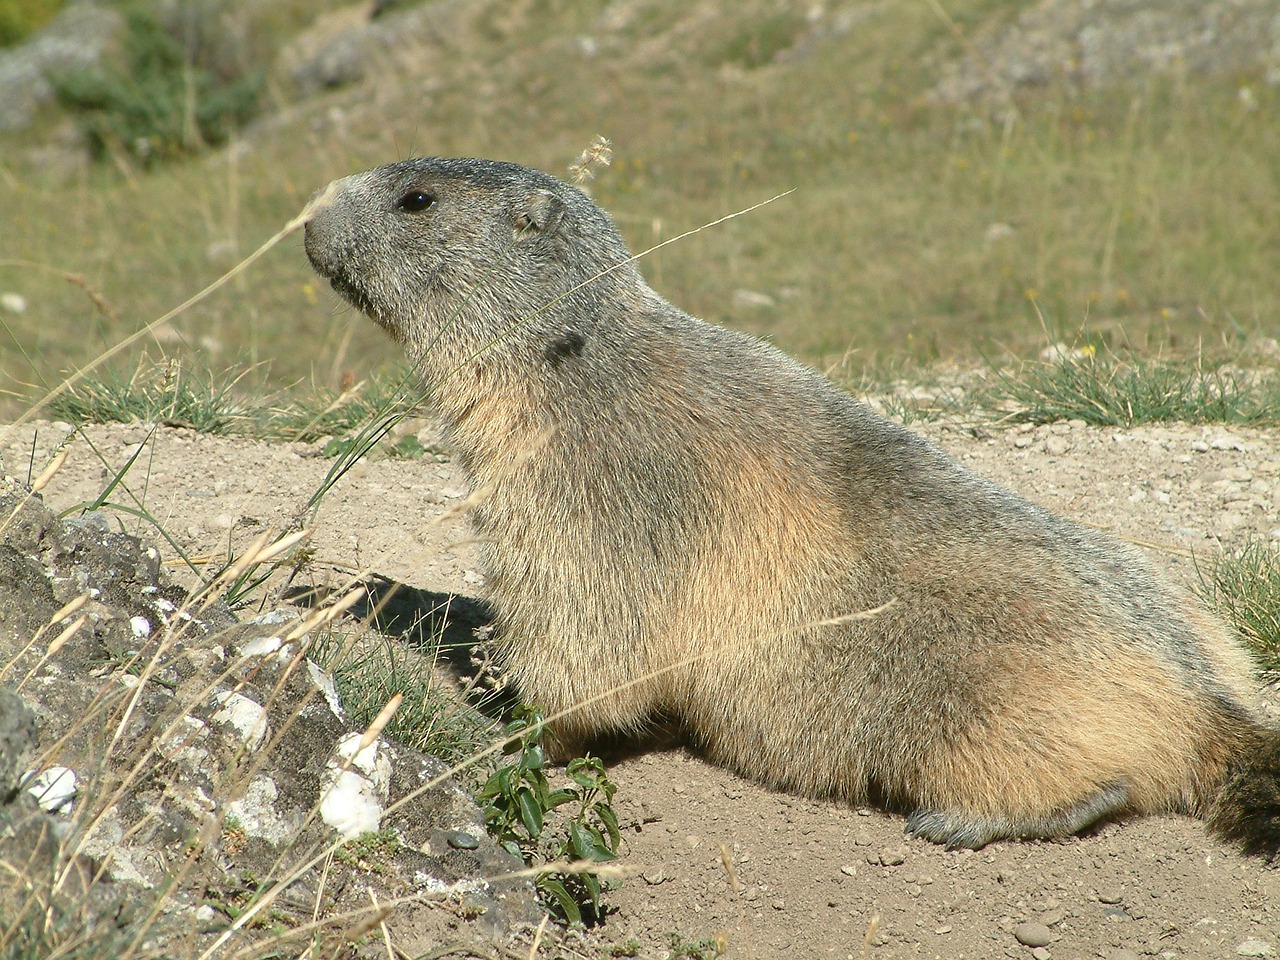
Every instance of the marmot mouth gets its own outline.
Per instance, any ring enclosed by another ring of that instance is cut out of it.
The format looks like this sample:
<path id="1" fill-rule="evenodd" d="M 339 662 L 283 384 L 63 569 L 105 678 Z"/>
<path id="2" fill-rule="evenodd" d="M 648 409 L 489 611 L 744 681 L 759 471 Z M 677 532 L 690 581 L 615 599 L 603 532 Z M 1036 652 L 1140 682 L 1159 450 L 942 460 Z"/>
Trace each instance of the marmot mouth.
<path id="1" fill-rule="evenodd" d="M 400 340 L 400 332 L 397 326 L 386 319 L 382 312 L 366 292 L 364 288 L 339 271 L 328 276 L 332 288 L 351 304 L 389 333 L 396 340 Z"/>
<path id="2" fill-rule="evenodd" d="M 362 287 L 340 271 L 335 271 L 327 275 L 333 289 L 345 299 L 358 309 L 372 317 L 375 316 L 376 311 L 370 298 Z"/>

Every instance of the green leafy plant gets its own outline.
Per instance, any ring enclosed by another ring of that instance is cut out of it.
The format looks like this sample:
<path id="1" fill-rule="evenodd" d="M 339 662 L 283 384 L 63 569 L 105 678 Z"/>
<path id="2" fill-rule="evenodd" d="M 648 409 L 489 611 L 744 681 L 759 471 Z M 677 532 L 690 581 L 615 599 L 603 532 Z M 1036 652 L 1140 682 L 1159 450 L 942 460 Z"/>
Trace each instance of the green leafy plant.
<path id="1" fill-rule="evenodd" d="M 724 952 L 721 945 L 714 939 L 689 940 L 677 932 L 670 932 L 668 936 L 668 960 L 678 960 L 678 958 L 687 958 L 687 960 L 713 960 Z"/>
<path id="2" fill-rule="evenodd" d="M 366 832 L 349 841 L 335 851 L 335 859 L 345 864 L 358 867 L 368 873 L 383 874 L 388 871 L 387 860 L 400 850 L 402 842 L 399 832 L 393 829 Z"/>
<path id="3" fill-rule="evenodd" d="M 129 153 L 145 163 L 195 153 L 211 144 L 225 143 L 234 128 L 254 114 L 264 81 L 262 70 L 222 70 L 201 53 L 219 46 L 212 32 L 218 28 L 220 10 L 210 1 L 195 9 L 202 14 L 186 44 L 156 13 L 138 4 L 127 7 L 122 69 L 80 71 L 55 74 L 50 78 L 60 102 L 75 113 L 95 153 L 102 154 L 113 148 Z"/>
<path id="4" fill-rule="evenodd" d="M 571 760 L 565 772 L 571 784 L 553 790 L 546 772 L 546 760 L 541 741 L 545 721 L 535 708 L 519 708 L 503 733 L 509 738 L 503 752 L 511 761 L 500 764 L 479 792 L 488 831 L 506 850 L 532 864 L 560 865 L 613 861 L 620 843 L 618 820 L 611 802 L 616 789 L 598 758 L 587 756 Z M 597 922 L 603 914 L 600 899 L 604 887 L 599 876 L 589 869 L 551 869 L 539 873 L 535 884 L 545 903 L 563 919 L 571 923 Z M 568 816 L 548 817 L 561 808 L 566 808 Z"/>

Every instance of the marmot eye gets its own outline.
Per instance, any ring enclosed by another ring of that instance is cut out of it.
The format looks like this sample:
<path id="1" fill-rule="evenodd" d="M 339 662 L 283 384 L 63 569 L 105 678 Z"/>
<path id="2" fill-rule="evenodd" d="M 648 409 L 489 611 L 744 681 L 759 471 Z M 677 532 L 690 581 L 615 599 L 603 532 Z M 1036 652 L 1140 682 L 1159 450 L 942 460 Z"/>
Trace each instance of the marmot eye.
<path id="1" fill-rule="evenodd" d="M 436 198 L 433 194 L 418 190 L 411 190 L 400 198 L 396 205 L 397 209 L 405 212 L 414 213 L 425 211 L 435 204 Z"/>

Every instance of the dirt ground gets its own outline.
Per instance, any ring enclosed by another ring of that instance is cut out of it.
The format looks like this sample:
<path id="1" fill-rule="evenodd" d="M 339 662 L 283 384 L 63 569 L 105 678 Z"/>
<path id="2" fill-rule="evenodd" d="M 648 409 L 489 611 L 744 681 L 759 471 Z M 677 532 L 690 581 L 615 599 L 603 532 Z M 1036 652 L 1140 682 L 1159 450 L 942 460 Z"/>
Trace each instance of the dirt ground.
<path id="1" fill-rule="evenodd" d="M 1162 817 L 1108 825 L 1094 835 L 1057 842 L 998 843 L 978 852 L 950 852 L 903 836 L 901 818 L 779 795 L 724 772 L 679 748 L 627 758 L 612 766 L 625 831 L 622 863 L 629 875 L 608 900 L 614 908 L 603 928 L 561 951 L 594 957 L 634 940 L 639 957 L 667 956 L 675 933 L 685 945 L 716 940 L 730 958 L 1071 958 L 1280 956 L 1280 870 L 1243 857 L 1209 837 L 1195 819 Z M 916 427 L 975 470 L 1058 512 L 1138 542 L 1178 580 L 1195 583 L 1194 560 L 1258 537 L 1280 541 L 1280 437 L 1239 428 L 1166 426 L 1119 430 L 1064 423 L 1042 428 L 928 424 Z M 466 482 L 446 453 L 412 461 L 388 460 L 358 464 L 324 500 L 312 526 L 317 553 L 312 579 L 372 571 L 425 589 L 483 596 L 483 579 L 461 510 Z M 317 444 L 272 444 L 202 436 L 183 429 L 161 428 L 137 461 L 126 484 L 186 551 L 215 558 L 292 516 L 330 467 Z M 95 496 L 149 434 L 144 426 L 89 427 L 97 455 L 76 439 L 67 462 L 45 491 L 46 503 L 63 510 Z M 70 427 L 44 422 L 0 429 L 3 472 L 20 477 L 40 469 Z M 173 552 L 131 517 L 120 515 L 126 526 Z M 1280 719 L 1280 699 L 1273 688 L 1264 693 L 1266 709 Z M 436 437 L 430 425 L 419 424 L 424 443 Z M 130 502 L 119 488 L 112 499 Z"/>

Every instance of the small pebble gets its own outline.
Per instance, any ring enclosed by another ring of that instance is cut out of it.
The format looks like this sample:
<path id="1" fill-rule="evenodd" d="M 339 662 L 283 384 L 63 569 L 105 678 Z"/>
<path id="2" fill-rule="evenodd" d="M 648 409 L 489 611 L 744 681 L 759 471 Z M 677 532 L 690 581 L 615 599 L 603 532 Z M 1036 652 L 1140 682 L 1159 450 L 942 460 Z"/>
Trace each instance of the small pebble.
<path id="1" fill-rule="evenodd" d="M 1097 895 L 1100 902 L 1104 904 L 1120 904 L 1123 900 L 1123 896 L 1119 891 L 1112 889 L 1103 889 L 1098 891 Z"/>
<path id="2" fill-rule="evenodd" d="M 1040 918 L 1040 922 L 1048 927 L 1052 927 L 1060 923 L 1065 919 L 1066 915 L 1065 911 L 1061 909 L 1055 909 L 1045 912 Z"/>
<path id="3" fill-rule="evenodd" d="M 1236 950 L 1236 955 L 1244 957 L 1270 957 L 1274 955 L 1274 950 L 1270 943 L 1257 939 L 1248 939 L 1241 944 Z"/>
<path id="4" fill-rule="evenodd" d="M 475 836 L 463 831 L 454 830 L 446 833 L 446 843 L 452 848 L 464 850 L 473 850 L 479 848 L 479 841 Z"/>
<path id="5" fill-rule="evenodd" d="M 856 867 L 852 865 L 845 865 L 840 868 L 840 872 L 845 875 L 851 877 L 856 877 Z"/>
<path id="6" fill-rule="evenodd" d="M 1013 932 L 1015 937 L 1021 944 L 1032 947 L 1044 947 L 1051 943 L 1053 938 L 1050 929 L 1042 923 L 1036 922 L 1026 922 L 1017 925 Z"/>
<path id="7" fill-rule="evenodd" d="M 1031 950 L 1031 954 L 1033 960 L 1051 960 L 1052 954 L 1046 947 L 1037 947 Z"/>
<path id="8" fill-rule="evenodd" d="M 905 848 L 901 847 L 884 848 L 879 855 L 879 863 L 887 867 L 899 866 L 906 862 L 907 856 L 907 852 Z"/>

